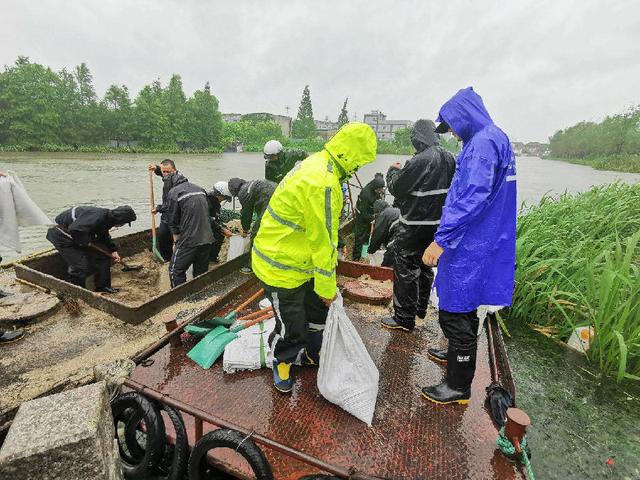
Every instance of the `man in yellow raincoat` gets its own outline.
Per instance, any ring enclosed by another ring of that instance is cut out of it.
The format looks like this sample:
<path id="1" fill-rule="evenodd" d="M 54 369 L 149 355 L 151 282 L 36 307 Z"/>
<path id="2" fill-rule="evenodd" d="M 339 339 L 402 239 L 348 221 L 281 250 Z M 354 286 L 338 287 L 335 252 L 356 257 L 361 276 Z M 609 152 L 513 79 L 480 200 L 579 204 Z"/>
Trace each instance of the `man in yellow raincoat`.
<path id="1" fill-rule="evenodd" d="M 337 294 L 336 275 L 339 220 L 343 204 L 341 184 L 359 168 L 375 159 L 377 142 L 373 130 L 365 123 L 353 122 L 345 125 L 326 143 L 323 150 L 311 155 L 292 169 L 278 185 L 264 214 L 252 251 L 252 269 L 262 282 L 273 306 L 276 318 L 276 327 L 269 340 L 274 356 L 274 385 L 280 392 L 291 392 L 294 382 L 292 365 L 317 365 L 323 330 L 329 306 Z"/>

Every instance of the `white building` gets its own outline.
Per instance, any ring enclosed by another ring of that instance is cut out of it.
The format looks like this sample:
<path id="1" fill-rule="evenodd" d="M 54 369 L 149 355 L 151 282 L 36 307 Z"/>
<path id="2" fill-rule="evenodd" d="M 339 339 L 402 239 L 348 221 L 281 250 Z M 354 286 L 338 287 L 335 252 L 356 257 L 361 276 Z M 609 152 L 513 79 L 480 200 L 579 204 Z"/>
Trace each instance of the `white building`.
<path id="1" fill-rule="evenodd" d="M 395 138 L 395 132 L 400 129 L 413 126 L 413 122 L 406 120 L 387 120 L 387 116 L 380 111 L 374 110 L 364 116 L 363 122 L 371 126 L 376 134 L 378 140 L 385 140 L 390 141 Z"/>

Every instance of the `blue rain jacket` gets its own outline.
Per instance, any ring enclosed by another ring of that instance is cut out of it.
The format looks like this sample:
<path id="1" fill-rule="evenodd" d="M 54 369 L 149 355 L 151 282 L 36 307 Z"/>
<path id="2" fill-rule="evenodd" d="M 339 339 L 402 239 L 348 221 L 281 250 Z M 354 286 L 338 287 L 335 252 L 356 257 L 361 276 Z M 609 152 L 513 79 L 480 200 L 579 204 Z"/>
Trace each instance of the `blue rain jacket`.
<path id="1" fill-rule="evenodd" d="M 459 91 L 443 105 L 439 113 L 438 122 L 445 121 L 463 141 L 463 147 L 457 159 L 457 169 L 447 196 L 438 230 L 434 240 L 445 250 L 439 260 L 435 285 L 439 299 L 439 308 L 451 312 L 469 312 L 482 305 L 511 306 L 514 285 L 516 240 L 516 219 L 517 211 L 515 158 L 507 135 L 494 124 L 479 95 L 470 87 Z"/>

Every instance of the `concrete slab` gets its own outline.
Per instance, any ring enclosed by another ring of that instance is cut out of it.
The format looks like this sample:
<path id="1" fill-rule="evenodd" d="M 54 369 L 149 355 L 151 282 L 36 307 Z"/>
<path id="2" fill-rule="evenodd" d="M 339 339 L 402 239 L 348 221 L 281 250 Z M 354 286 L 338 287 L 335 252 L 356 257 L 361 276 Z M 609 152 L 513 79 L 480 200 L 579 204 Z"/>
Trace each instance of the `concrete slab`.
<path id="1" fill-rule="evenodd" d="M 15 418 L 0 452 L 0 478 L 32 480 L 40 479 L 59 480 L 120 480 L 122 475 L 117 451 L 114 446 L 114 433 L 113 420 L 105 383 L 100 382 L 58 394 L 33 400 L 22 404 Z"/>

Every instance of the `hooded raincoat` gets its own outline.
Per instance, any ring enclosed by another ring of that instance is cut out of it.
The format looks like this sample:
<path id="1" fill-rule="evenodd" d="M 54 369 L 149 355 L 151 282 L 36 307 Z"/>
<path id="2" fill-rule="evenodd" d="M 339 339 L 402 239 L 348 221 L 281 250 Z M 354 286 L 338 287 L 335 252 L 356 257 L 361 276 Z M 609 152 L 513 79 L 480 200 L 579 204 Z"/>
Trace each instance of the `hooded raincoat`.
<path id="1" fill-rule="evenodd" d="M 297 165 L 285 176 L 276 189 L 264 215 L 252 251 L 252 268 L 257 277 L 266 284 L 275 287 L 293 289 L 313 279 L 315 293 L 324 298 L 332 298 L 336 293 L 336 273 L 339 220 L 343 204 L 341 183 L 359 168 L 375 159 L 377 142 L 374 132 L 368 125 L 356 121 L 345 125 L 326 143 L 323 150 L 312 155 Z"/>
<path id="2" fill-rule="evenodd" d="M 471 87 L 461 90 L 442 106 L 438 120 L 446 122 L 463 141 L 463 147 L 457 159 L 457 169 L 446 199 L 440 224 L 434 239 L 444 250 L 439 260 L 436 282 L 440 309 L 451 312 L 471 312 L 481 305 L 511 306 L 514 285 L 517 200 L 516 195 L 516 171 L 515 158 L 507 135 L 494 124 L 486 109 L 480 96 Z"/>

